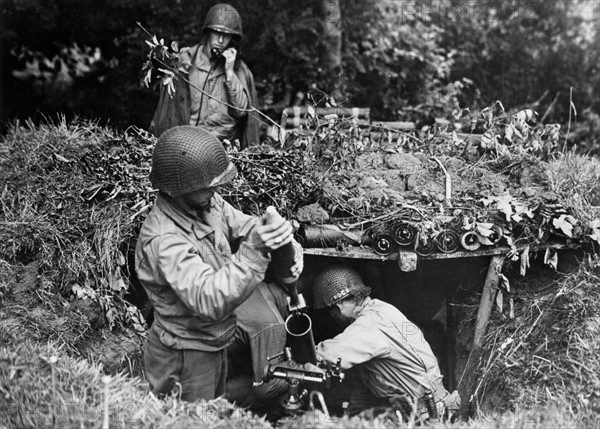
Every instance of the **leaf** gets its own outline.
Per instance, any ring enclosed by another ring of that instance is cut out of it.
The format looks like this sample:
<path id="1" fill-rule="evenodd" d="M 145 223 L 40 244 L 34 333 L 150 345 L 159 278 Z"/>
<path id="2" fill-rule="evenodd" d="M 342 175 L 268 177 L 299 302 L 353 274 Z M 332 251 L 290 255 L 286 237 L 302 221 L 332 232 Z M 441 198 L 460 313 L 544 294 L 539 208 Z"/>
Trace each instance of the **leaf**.
<path id="1" fill-rule="evenodd" d="M 510 222 L 511 217 L 513 213 L 513 208 L 509 199 L 505 198 L 502 198 L 498 201 L 497 206 L 498 210 L 501 211 L 505 215 L 507 222 Z"/>
<path id="2" fill-rule="evenodd" d="M 74 284 L 71 289 L 71 290 L 75 295 L 78 298 L 76 299 L 80 299 L 84 300 L 90 298 L 95 298 L 96 294 L 96 292 L 89 286 L 81 286 L 78 284 Z"/>
<path id="3" fill-rule="evenodd" d="M 530 248 L 528 244 L 523 250 L 520 257 L 520 274 L 521 276 L 525 276 L 527 270 L 530 266 L 529 252 Z"/>
<path id="4" fill-rule="evenodd" d="M 513 115 L 514 118 L 518 121 L 522 121 L 524 122 L 532 120 L 538 114 L 531 109 L 525 109 L 520 111 Z"/>
<path id="5" fill-rule="evenodd" d="M 508 293 L 510 293 L 510 283 L 508 279 L 504 274 L 500 273 L 499 276 L 499 287 L 503 289 Z"/>
<path id="6" fill-rule="evenodd" d="M 171 79 L 174 75 L 174 73 L 173 71 L 161 68 L 158 68 L 158 70 L 166 74 L 168 78 L 169 76 Z"/>
<path id="7" fill-rule="evenodd" d="M 468 216 L 465 216 L 463 219 L 463 224 L 462 226 L 463 230 L 468 231 L 472 230 L 474 228 L 475 224 L 474 220 L 470 220 L 472 219 Z"/>
<path id="8" fill-rule="evenodd" d="M 128 289 L 127 288 L 127 287 L 121 276 L 118 272 L 113 272 L 110 276 L 108 280 L 109 286 L 112 290 L 119 291 Z"/>
<path id="9" fill-rule="evenodd" d="M 503 311 L 503 292 L 500 290 L 498 290 L 496 296 L 496 304 L 500 313 L 504 312 Z"/>
<path id="10" fill-rule="evenodd" d="M 488 237 L 495 232 L 492 229 L 494 225 L 491 223 L 477 223 L 476 226 L 476 233 L 484 237 Z"/>
<path id="11" fill-rule="evenodd" d="M 509 297 L 509 317 L 510 319 L 514 319 L 515 318 L 514 309 L 514 301 L 512 297 Z"/>
<path id="12" fill-rule="evenodd" d="M 168 85 L 168 93 L 172 98 L 175 93 L 175 89 L 174 85 L 173 80 L 171 80 Z"/>
<path id="13" fill-rule="evenodd" d="M 515 129 L 513 124 L 509 124 L 506 130 L 505 131 L 505 137 L 508 141 L 512 143 L 512 139 Z"/>
<path id="14" fill-rule="evenodd" d="M 592 229 L 592 234 L 587 235 L 593 240 L 600 244 L 600 227 L 598 227 Z"/>
<path id="15" fill-rule="evenodd" d="M 572 238 L 573 234 L 572 235 L 573 229 L 573 224 L 569 221 L 573 218 L 566 215 L 562 215 L 558 218 L 554 218 L 552 221 L 553 225 L 556 229 L 560 229 L 567 237 Z"/>
<path id="16" fill-rule="evenodd" d="M 555 269 L 557 269 L 558 257 L 558 256 L 555 250 L 547 248 L 545 252 L 544 259 L 544 263 L 548 265 L 549 265 Z"/>
<path id="17" fill-rule="evenodd" d="M 484 149 L 493 149 L 497 140 L 497 136 L 493 134 L 494 133 L 489 130 L 482 135 L 481 140 L 481 147 Z"/>
<path id="18" fill-rule="evenodd" d="M 486 197 L 479 200 L 483 203 L 484 207 L 486 207 L 491 204 L 491 203 L 495 201 L 495 199 L 491 197 Z"/>
<path id="19" fill-rule="evenodd" d="M 143 82 L 146 87 L 148 87 L 150 86 L 152 73 L 152 69 L 149 69 L 146 73 L 144 77 L 144 78 Z"/>

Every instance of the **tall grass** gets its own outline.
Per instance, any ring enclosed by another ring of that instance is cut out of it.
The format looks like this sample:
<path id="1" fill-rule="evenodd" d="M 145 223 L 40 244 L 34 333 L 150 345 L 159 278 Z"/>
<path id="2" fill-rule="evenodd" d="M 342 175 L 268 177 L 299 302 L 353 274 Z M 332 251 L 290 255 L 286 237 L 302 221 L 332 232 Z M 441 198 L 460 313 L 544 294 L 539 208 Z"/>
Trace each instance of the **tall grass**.
<path id="1" fill-rule="evenodd" d="M 594 156 L 574 154 L 569 152 L 549 163 L 549 167 L 547 172 L 550 189 L 558 195 L 562 203 L 573 210 L 573 215 L 583 221 L 590 221 L 600 218 L 600 159 Z"/>

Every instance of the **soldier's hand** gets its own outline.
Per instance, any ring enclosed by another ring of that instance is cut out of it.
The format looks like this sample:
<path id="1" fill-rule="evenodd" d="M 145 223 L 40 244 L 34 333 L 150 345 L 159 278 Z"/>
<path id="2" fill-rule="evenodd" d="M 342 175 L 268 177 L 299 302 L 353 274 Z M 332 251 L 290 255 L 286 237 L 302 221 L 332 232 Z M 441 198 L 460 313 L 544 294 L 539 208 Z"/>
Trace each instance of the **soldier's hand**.
<path id="1" fill-rule="evenodd" d="M 266 224 L 257 224 L 253 231 L 251 240 L 257 247 L 260 251 L 273 251 L 291 242 L 293 238 L 293 229 L 290 222 L 282 218 L 272 223 Z"/>
<path id="2" fill-rule="evenodd" d="M 222 54 L 225 59 L 225 72 L 229 75 L 233 72 L 235 61 L 237 55 L 237 51 L 235 48 L 231 47 L 222 52 Z"/>

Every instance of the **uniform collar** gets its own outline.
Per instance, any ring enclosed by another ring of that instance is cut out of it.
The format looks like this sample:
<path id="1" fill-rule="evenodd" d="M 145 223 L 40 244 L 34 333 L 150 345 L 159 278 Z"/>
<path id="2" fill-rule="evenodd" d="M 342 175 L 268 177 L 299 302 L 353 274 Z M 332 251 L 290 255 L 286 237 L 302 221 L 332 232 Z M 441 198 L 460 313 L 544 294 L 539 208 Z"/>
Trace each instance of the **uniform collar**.
<path id="1" fill-rule="evenodd" d="M 165 195 L 159 194 L 156 203 L 158 208 L 168 217 L 181 228 L 188 233 L 194 232 L 199 239 L 203 238 L 213 232 L 214 228 L 199 217 L 188 213 L 174 203 L 172 198 Z"/>
<path id="2" fill-rule="evenodd" d="M 374 302 L 372 298 L 368 296 L 366 296 L 363 301 L 359 306 L 359 313 L 361 312 L 368 307 L 370 307 Z"/>

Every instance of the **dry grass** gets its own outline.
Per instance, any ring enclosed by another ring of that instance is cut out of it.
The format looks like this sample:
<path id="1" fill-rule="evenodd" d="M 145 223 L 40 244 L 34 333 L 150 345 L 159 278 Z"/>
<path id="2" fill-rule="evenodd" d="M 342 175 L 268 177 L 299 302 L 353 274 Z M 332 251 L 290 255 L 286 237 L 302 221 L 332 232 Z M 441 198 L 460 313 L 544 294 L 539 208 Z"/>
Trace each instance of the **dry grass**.
<path id="1" fill-rule="evenodd" d="M 515 320 L 505 321 L 496 318 L 489 328 L 485 339 L 484 352 L 475 368 L 478 372 L 479 382 L 473 398 L 482 410 L 488 410 L 492 407 L 498 412 L 510 411 L 523 414 L 536 413 L 541 407 L 558 406 L 575 424 L 587 427 L 600 424 L 600 327 L 600 260 L 596 258 L 584 261 L 577 271 L 540 290 L 528 289 L 526 284 L 518 291 L 523 301 L 517 307 Z"/>
<path id="2" fill-rule="evenodd" d="M 564 205 L 572 208 L 574 215 L 582 221 L 591 221 L 600 217 L 600 161 L 597 157 L 567 153 L 549 164 L 548 175 L 550 187 L 560 198 Z"/>
<path id="3" fill-rule="evenodd" d="M 152 141 L 142 132 L 118 133 L 89 121 L 78 121 L 67 124 L 63 117 L 58 122 L 35 126 L 31 123 L 14 124 L 0 143 L 0 181 L 3 185 L 0 202 L 0 258 L 8 262 L 28 264 L 35 261 L 39 266 L 39 275 L 51 293 L 59 293 L 66 297 L 89 297 L 100 303 L 107 310 L 113 308 L 114 319 L 109 317 L 109 322 L 113 327 L 123 321 L 117 316 L 128 307 L 121 300 L 130 285 L 126 260 L 129 241 L 134 240 L 142 218 L 140 209 L 147 206 L 154 196 L 147 180 Z"/>
<path id="4" fill-rule="evenodd" d="M 180 401 L 175 396 L 160 400 L 147 392 L 146 384 L 140 379 L 118 375 L 106 376 L 100 366 L 68 356 L 52 342 L 36 343 L 26 341 L 13 348 L 0 347 L 0 420 L 7 428 L 38 427 L 81 428 L 95 427 L 128 428 L 132 427 L 149 428 L 273 428 L 272 424 L 262 417 L 254 415 L 221 399 L 191 403 Z M 577 427 L 573 418 L 562 409 L 552 406 L 542 409 L 484 416 L 478 419 L 453 423 L 437 423 L 423 427 L 466 429 L 477 428 L 540 428 Z M 352 418 L 328 417 L 319 412 L 312 411 L 300 416 L 281 420 L 274 426 L 282 428 L 379 428 L 416 427 L 410 424 L 399 424 L 390 412 L 375 416 L 368 413 Z"/>

